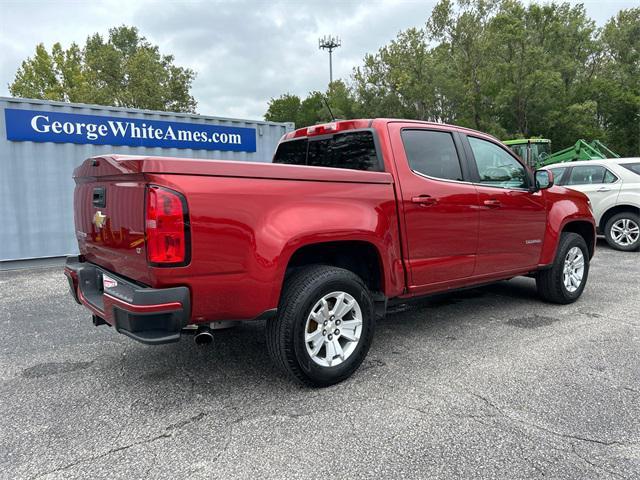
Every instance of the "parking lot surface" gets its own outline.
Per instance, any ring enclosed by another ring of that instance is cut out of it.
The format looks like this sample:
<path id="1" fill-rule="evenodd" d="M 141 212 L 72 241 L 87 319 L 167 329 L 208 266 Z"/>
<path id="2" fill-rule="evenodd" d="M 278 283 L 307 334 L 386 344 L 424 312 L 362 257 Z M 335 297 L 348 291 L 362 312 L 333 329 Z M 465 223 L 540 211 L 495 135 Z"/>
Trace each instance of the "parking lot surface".
<path id="1" fill-rule="evenodd" d="M 562 307 L 538 301 L 533 279 L 523 278 L 399 307 L 378 323 L 375 342 L 364 364 L 348 382 L 315 391 L 290 382 L 276 371 L 266 354 L 263 323 L 248 323 L 216 334 L 213 346 L 198 347 L 188 336 L 176 344 L 152 347 L 139 344 L 105 327 L 94 327 L 86 310 L 73 302 L 60 268 L 0 272 L 0 477 L 9 479 L 166 478 L 568 478 L 640 478 L 640 254 L 615 252 L 600 241 L 586 290 L 578 303 Z"/>

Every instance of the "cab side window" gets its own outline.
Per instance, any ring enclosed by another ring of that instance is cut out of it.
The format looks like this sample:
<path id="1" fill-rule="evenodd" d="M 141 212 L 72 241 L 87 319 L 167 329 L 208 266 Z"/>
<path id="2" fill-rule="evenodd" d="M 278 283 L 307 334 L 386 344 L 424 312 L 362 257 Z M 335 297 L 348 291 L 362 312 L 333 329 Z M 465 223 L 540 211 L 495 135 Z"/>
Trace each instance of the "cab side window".
<path id="1" fill-rule="evenodd" d="M 441 179 L 462 181 L 463 177 L 457 151 L 451 133 L 441 131 L 419 130 L 403 130 L 401 135 L 406 155 L 410 168 L 415 172 L 431 177 Z"/>
<path id="2" fill-rule="evenodd" d="M 524 166 L 508 153 L 497 145 L 491 142 L 481 139 L 473 137 L 467 137 L 473 153 L 479 176 L 479 183 L 495 187 L 510 189 L 511 188 L 527 188 L 528 184 L 527 179 L 527 172 Z"/>
<path id="3" fill-rule="evenodd" d="M 612 183 L 616 181 L 618 178 L 602 166 L 597 165 L 589 166 L 577 166 L 572 168 L 571 174 L 566 185 L 584 185 L 591 184 Z"/>

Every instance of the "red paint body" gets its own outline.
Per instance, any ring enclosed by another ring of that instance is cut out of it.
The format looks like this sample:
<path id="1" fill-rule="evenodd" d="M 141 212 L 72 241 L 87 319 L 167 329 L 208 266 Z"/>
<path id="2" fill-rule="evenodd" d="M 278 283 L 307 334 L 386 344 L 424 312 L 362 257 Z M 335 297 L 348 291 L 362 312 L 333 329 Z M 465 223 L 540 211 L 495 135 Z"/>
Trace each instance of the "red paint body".
<path id="1" fill-rule="evenodd" d="M 88 160 L 76 169 L 75 214 L 76 230 L 82 258 L 135 282 L 155 288 L 188 286 L 191 296 L 190 323 L 252 319 L 277 306 L 289 260 L 300 247 L 326 242 L 357 241 L 370 243 L 379 254 L 383 293 L 387 298 L 416 296 L 530 273 L 552 262 L 561 231 L 571 222 L 588 222 L 595 239 L 595 226 L 585 195 L 559 187 L 540 191 L 508 190 L 465 182 L 442 181 L 417 175 L 409 168 L 400 136 L 402 127 L 442 129 L 497 142 L 492 137 L 458 127 L 420 122 L 378 119 L 349 121 L 290 132 L 285 139 L 340 130 L 373 128 L 384 163 L 384 172 L 355 171 L 347 169 L 153 157 L 106 156 Z M 190 224 L 190 264 L 179 267 L 152 267 L 147 264 L 144 231 L 145 186 L 152 183 L 181 193 L 186 200 Z M 90 201 L 94 187 L 106 187 L 107 207 L 96 209 Z M 92 220 L 97 209 L 107 216 L 106 224 L 97 229 Z M 425 194 L 435 198 L 434 205 L 413 200 Z M 500 208 L 492 208 L 492 202 L 499 202 Z"/>

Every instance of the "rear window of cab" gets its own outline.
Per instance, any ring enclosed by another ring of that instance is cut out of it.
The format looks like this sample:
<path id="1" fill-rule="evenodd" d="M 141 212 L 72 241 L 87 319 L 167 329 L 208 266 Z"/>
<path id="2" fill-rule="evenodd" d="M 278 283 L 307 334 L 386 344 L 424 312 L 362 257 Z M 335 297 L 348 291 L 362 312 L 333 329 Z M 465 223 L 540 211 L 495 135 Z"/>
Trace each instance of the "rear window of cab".
<path id="1" fill-rule="evenodd" d="M 356 131 L 342 133 L 314 138 L 304 138 L 286 141 L 279 144 L 273 159 L 273 163 L 338 168 L 371 171 L 382 171 L 382 166 L 378 154 L 372 131 Z"/>

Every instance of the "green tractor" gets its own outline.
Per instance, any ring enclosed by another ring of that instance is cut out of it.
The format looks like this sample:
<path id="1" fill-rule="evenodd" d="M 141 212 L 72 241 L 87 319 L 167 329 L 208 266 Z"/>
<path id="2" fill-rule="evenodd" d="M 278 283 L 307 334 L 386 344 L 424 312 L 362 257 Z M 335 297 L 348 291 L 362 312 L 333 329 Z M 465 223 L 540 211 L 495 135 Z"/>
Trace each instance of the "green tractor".
<path id="1" fill-rule="evenodd" d="M 521 139 L 509 140 L 502 142 L 506 145 L 526 162 L 526 164 L 534 168 L 538 168 L 556 163 L 586 160 L 612 158 L 619 158 L 619 155 L 612 151 L 600 141 L 596 140 L 589 143 L 581 138 L 572 146 L 551 154 L 551 142 L 549 139 L 533 138 L 528 139 Z"/>

